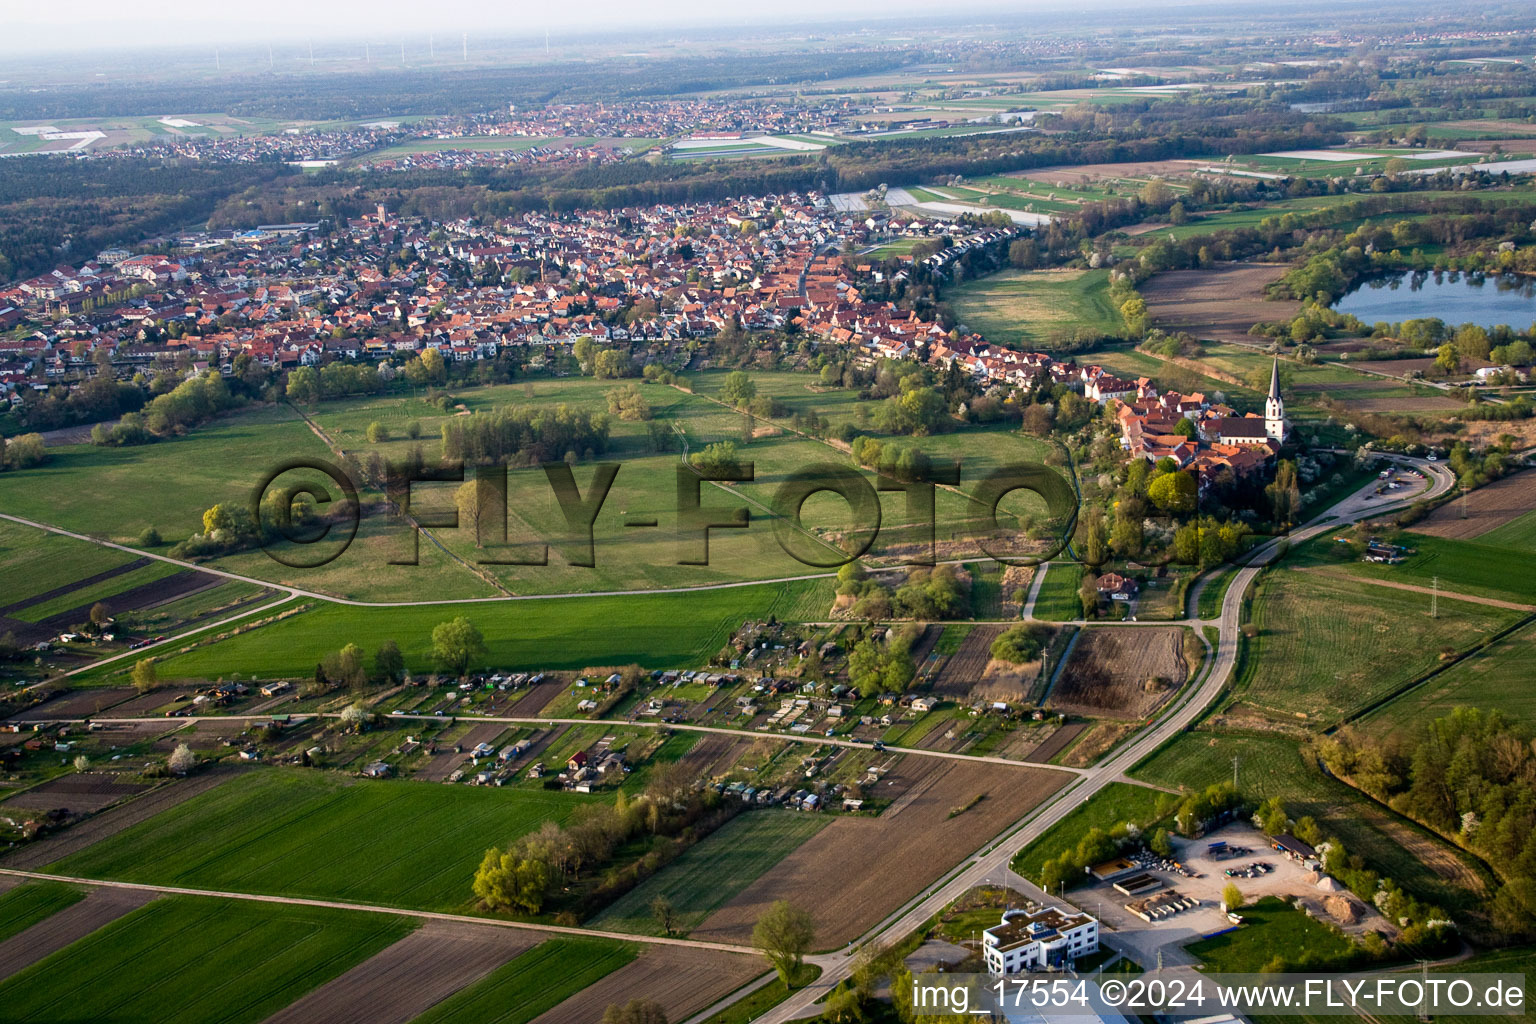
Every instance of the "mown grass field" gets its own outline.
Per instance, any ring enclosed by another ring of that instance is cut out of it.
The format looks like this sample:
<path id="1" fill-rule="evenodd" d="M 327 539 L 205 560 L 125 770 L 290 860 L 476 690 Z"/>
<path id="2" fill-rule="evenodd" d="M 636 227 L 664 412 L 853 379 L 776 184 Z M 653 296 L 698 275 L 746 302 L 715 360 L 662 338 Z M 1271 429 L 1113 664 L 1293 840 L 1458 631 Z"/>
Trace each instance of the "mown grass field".
<path id="1" fill-rule="evenodd" d="M 554 593 L 674 587 L 798 575 L 808 568 L 783 550 L 774 534 L 782 519 L 778 491 L 790 475 L 820 463 L 848 464 L 847 451 L 793 431 L 793 416 L 814 413 L 837 429 L 849 425 L 871 435 L 878 433 L 865 423 L 874 403 L 860 403 L 853 390 L 822 387 L 817 376 L 803 373 L 753 372 L 759 393 L 780 400 L 784 416 L 754 419 L 717 401 L 726 373 L 712 370 L 689 378 L 695 393 L 657 384 L 640 385 L 654 416 L 650 422 L 628 422 L 611 417 L 609 445 L 599 458 L 621 466 L 594 527 L 594 567 L 575 566 L 568 527 L 544 471 L 533 468 L 508 471 L 508 541 L 515 544 L 550 543 L 547 566 L 484 565 L 482 569 L 516 593 Z M 418 445 L 429 462 L 441 454 L 440 430 L 458 411 L 485 412 L 508 406 L 561 406 L 607 414 L 606 394 L 620 383 L 579 377 L 462 390 L 448 413 L 414 397 L 395 395 L 322 404 L 308 412 L 337 445 L 364 461 L 400 459 Z M 722 440 L 738 445 L 740 460 L 753 463 L 754 480 L 727 485 L 701 484 L 700 502 L 709 509 L 747 508 L 751 523 L 745 528 L 712 531 L 707 566 L 679 564 L 694 555 L 684 551 L 679 537 L 677 476 L 683 443 L 693 453 Z M 964 457 L 963 487 L 995 467 L 1039 456 L 1039 443 L 1001 427 L 960 427 L 925 439 L 901 439 L 939 458 Z M 371 567 L 417 595 L 434 596 L 416 571 L 380 565 L 404 550 L 404 529 L 392 523 L 395 536 L 346 555 L 321 571 L 283 577 L 286 582 L 343 593 L 364 583 L 349 576 Z M 819 495 L 803 507 L 801 521 L 809 545 L 834 556 L 831 534 L 846 529 L 851 521 L 844 501 Z M 475 564 L 510 554 L 477 546 L 474 528 L 435 529 L 435 537 L 462 561 Z M 902 494 L 881 494 L 883 540 L 898 541 L 910 519 Z M 413 503 L 421 512 L 451 511 L 456 483 L 422 485 L 413 490 Z M 939 523 L 956 527 L 974 514 L 964 497 L 945 490 L 937 497 Z M 577 482 L 586 494 L 595 472 L 585 459 L 574 469 Z M 375 445 L 366 440 L 367 425 L 376 421 L 388 430 L 390 438 Z M 655 520 L 654 528 L 636 529 L 623 525 L 630 519 Z M 408 439 L 410 424 L 419 425 L 422 441 Z M 438 556 L 423 542 L 422 560 Z M 659 428 L 663 439 L 659 448 L 651 434 Z M 362 540 L 373 539 L 366 522 Z"/>
<path id="2" fill-rule="evenodd" d="M 1515 620 L 1517 612 L 1472 603 L 1440 599 L 1438 618 L 1430 618 L 1430 595 L 1371 585 L 1328 570 L 1285 568 L 1263 577 L 1252 606 L 1257 635 L 1249 640 L 1235 688 L 1241 700 L 1273 715 L 1309 721 L 1329 723 L 1363 708 L 1438 663 L 1443 650 L 1462 650 Z"/>
<path id="3" fill-rule="evenodd" d="M 1240 909 L 1243 923 L 1234 930 L 1193 943 L 1185 947 L 1186 951 L 1200 958 L 1210 971 L 1226 973 L 1259 973 L 1274 958 L 1278 957 L 1293 965 L 1305 959 L 1325 961 L 1348 955 L 1354 946 L 1349 940 L 1333 928 L 1288 905 L 1277 897 L 1267 897 Z"/>
<path id="4" fill-rule="evenodd" d="M 214 678 L 234 671 L 263 678 L 308 678 L 321 657 L 353 640 L 372 652 L 385 638 L 397 641 L 410 671 L 423 674 L 435 671 L 430 634 L 437 624 L 464 615 L 483 632 L 488 654 L 471 668 L 570 670 L 636 662 L 647 668 L 696 667 L 720 649 L 743 619 L 773 615 L 788 621 L 823 618 L 831 606 L 835 580 L 817 579 L 783 584 L 761 584 L 685 593 L 559 598 L 492 603 L 376 608 L 321 604 L 301 614 L 164 659 L 157 668 L 162 679 Z M 114 666 L 98 679 L 109 682 L 131 670 L 131 666 Z"/>
<path id="5" fill-rule="evenodd" d="M 949 293 L 948 298 L 960 319 L 971 329 L 1001 343 L 1038 348 L 1048 347 L 1054 334 L 1081 327 L 1107 334 L 1118 333 L 1124 325 L 1108 296 L 1108 271 L 1026 271 L 1008 270 L 969 281 Z"/>
<path id="6" fill-rule="evenodd" d="M 592 927 L 641 934 L 664 934 L 648 906 L 658 896 L 668 899 L 678 914 L 676 934 L 685 934 L 702 923 L 707 916 L 776 864 L 828 822 L 826 817 L 773 810 L 743 812 L 588 922 Z"/>
<path id="7" fill-rule="evenodd" d="M 1402 563 L 1391 565 L 1342 560 L 1337 557 L 1338 546 L 1331 535 L 1321 536 L 1294 550 L 1288 564 L 1310 568 L 1321 567 L 1332 573 L 1344 572 L 1351 576 L 1429 587 L 1437 580 L 1442 591 L 1518 603 L 1536 603 L 1536 575 L 1510 571 L 1512 553 L 1503 546 L 1485 543 L 1483 537 L 1471 541 L 1408 533 L 1401 542 L 1413 551 Z"/>
<path id="8" fill-rule="evenodd" d="M 1032 880 L 1039 880 L 1042 866 L 1048 861 L 1075 847 L 1089 830 L 1096 827 L 1106 831 L 1123 822 L 1131 822 L 1144 826 L 1157 820 L 1157 803 L 1166 796 L 1158 790 L 1143 786 L 1116 782 L 1110 784 L 1073 810 L 1020 852 L 1012 862 L 1013 870 Z"/>
<path id="9" fill-rule="evenodd" d="M 1372 868 L 1393 879 L 1416 896 L 1453 911 L 1477 905 L 1484 889 L 1475 863 L 1438 838 L 1386 810 L 1342 782 L 1325 775 L 1303 752 L 1296 738 L 1264 733 L 1223 733 L 1197 731 L 1182 735 L 1131 770 L 1131 777 L 1158 784 L 1195 790 L 1233 780 L 1233 758 L 1238 759 L 1238 791 L 1254 802 L 1281 796 L 1291 817 L 1313 816 L 1326 834 L 1338 838 L 1352 854 L 1361 855 Z"/>
<path id="10" fill-rule="evenodd" d="M 0 481 L 0 511 L 131 544 L 145 527 L 154 527 L 171 542 L 201 531 L 202 511 L 220 501 L 246 502 L 264 473 L 287 459 L 298 456 L 325 458 L 328 451 L 289 407 L 279 406 L 246 409 L 197 428 L 186 435 L 140 446 L 113 449 L 86 444 L 51 447 L 49 461 L 40 467 L 7 473 Z"/>
<path id="11" fill-rule="evenodd" d="M 1078 593 L 1082 579 L 1081 567 L 1075 563 L 1051 563 L 1040 586 L 1034 607 L 1034 618 L 1046 621 L 1066 621 L 1082 618 L 1082 604 Z"/>
<path id="12" fill-rule="evenodd" d="M 240 1024 L 261 1021 L 305 993 L 408 934 L 414 925 L 404 919 L 382 914 L 179 896 L 164 897 L 98 930 L 0 984 L 0 1011 L 8 1022 L 111 1021 L 115 1024 Z"/>
<path id="13" fill-rule="evenodd" d="M 522 953 L 476 983 L 454 994 L 414 1020 L 413 1024 L 456 1024 L 470 1020 L 478 1024 L 525 1024 L 606 975 L 634 960 L 639 950 L 633 945 L 595 938 L 552 938 Z"/>
<path id="14" fill-rule="evenodd" d="M 598 798 L 536 790 L 451 787 L 406 781 L 370 782 L 299 770 L 260 769 L 192 799 L 56 863 L 51 869 L 70 875 L 279 895 L 352 900 L 431 910 L 457 910 L 469 903 L 471 878 L 487 846 L 505 844 L 548 820 L 563 822 L 582 805 Z"/>
<path id="15" fill-rule="evenodd" d="M 64 883 L 46 882 L 34 882 L 24 884 L 0 895 L 0 941 L 4 941 L 58 911 L 84 898 L 85 893 L 78 888 Z"/>
<path id="16" fill-rule="evenodd" d="M 492 580 L 518 595 L 667 588 L 804 574 L 808 567 L 784 551 L 776 536 L 779 488 L 792 474 L 818 463 L 848 464 L 845 450 L 793 432 L 792 415 L 814 413 L 834 424 L 876 434 L 865 422 L 874 403 L 860 403 L 855 391 L 822 387 L 814 374 L 753 373 L 760 390 L 785 404 L 785 416 L 754 420 L 715 401 L 725 374 L 716 370 L 693 377 L 698 394 L 662 385 L 642 386 L 656 418 L 651 423 L 611 420 L 610 446 L 600 457 L 621 467 L 595 526 L 595 567 L 573 564 L 586 545 L 575 545 L 545 473 L 537 468 L 509 471 L 507 537 L 512 544 L 549 543 L 548 565 L 497 564 L 522 553 L 478 545 L 473 523 L 436 528 L 416 545 L 417 564 L 405 565 L 412 549 L 410 525 L 383 512 L 382 495 L 362 486 L 365 513 L 354 541 L 340 556 L 318 568 L 290 568 L 257 549 L 224 556 L 211 563 L 219 569 L 345 598 L 369 601 L 481 598 L 499 593 Z M 439 460 L 441 426 L 460 414 L 520 405 L 565 406 L 605 413 L 613 381 L 563 378 L 457 390 L 447 411 L 408 391 L 304 407 L 259 407 L 236 411 L 183 437 L 132 448 L 58 446 L 44 467 L 7 474 L 0 482 L 0 510 L 132 545 L 147 526 L 156 528 L 168 546 L 202 530 L 202 513 L 215 503 L 247 504 L 262 477 L 291 457 L 341 461 L 301 417 L 307 414 L 337 448 L 365 465 L 402 460 L 418 447 L 429 465 Z M 680 564 L 698 555 L 696 543 L 685 552 L 678 525 L 677 474 L 684 440 L 690 452 L 727 439 L 755 466 L 755 480 L 724 486 L 703 482 L 699 500 L 708 509 L 747 508 L 747 528 L 712 530 L 706 566 Z M 962 458 L 964 489 L 998 466 L 1039 459 L 1041 444 L 1004 427 L 956 426 L 931 438 L 907 439 L 939 459 Z M 806 543 L 833 556 L 836 534 L 851 525 L 845 502 L 821 494 L 807 502 L 800 518 Z M 939 493 L 937 514 L 941 537 L 967 536 L 974 510 L 962 494 Z M 411 491 L 414 512 L 452 514 L 458 482 L 417 484 Z M 900 492 L 881 494 L 883 542 L 900 543 L 912 521 Z M 595 471 L 583 452 L 574 473 L 587 494 Z M 337 485 L 307 472 L 282 477 L 284 486 L 313 477 L 331 493 Z M 374 445 L 365 437 L 373 421 L 387 429 L 388 438 Z M 625 522 L 654 518 L 656 527 L 634 530 Z M 652 438 L 653 425 L 662 431 L 661 450 Z"/>

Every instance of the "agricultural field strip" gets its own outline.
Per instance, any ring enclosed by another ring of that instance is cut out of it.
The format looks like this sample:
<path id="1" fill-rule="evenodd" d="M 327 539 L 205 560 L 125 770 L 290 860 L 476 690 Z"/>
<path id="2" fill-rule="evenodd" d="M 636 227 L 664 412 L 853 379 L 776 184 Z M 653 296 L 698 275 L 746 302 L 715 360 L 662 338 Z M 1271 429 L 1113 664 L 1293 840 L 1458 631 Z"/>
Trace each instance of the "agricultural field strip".
<path id="1" fill-rule="evenodd" d="M 484 716 L 458 713 L 455 717 L 462 722 L 543 725 L 623 726 L 719 734 L 736 737 L 765 737 L 790 742 L 867 749 L 868 742 L 805 734 L 785 735 L 773 732 L 655 721 L 618 722 L 600 719 L 572 718 L 552 718 L 536 716 Z M 977 755 L 899 746 L 886 746 L 888 752 L 971 762 L 990 763 L 1015 767 L 1032 767 L 1079 775 L 1087 773 L 1088 769 L 1006 758 L 992 755 Z M 248 714 L 242 715 L 198 716 L 191 721 L 244 721 L 269 719 L 271 715 Z M 106 724 L 125 724 L 164 721 L 154 717 L 132 717 L 118 718 L 91 716 L 90 721 Z M 437 716 L 423 714 L 388 715 L 390 721 L 442 721 Z M 341 713 L 313 712 L 305 717 L 339 718 Z M 62 718 L 50 721 L 77 722 L 86 719 Z M 1147 624 L 1168 627 L 1167 621 Z"/>
<path id="2" fill-rule="evenodd" d="M 606 938 L 621 942 L 636 942 L 676 946 L 761 957 L 761 951 L 755 947 L 687 939 L 593 930 L 580 927 L 504 920 L 463 914 L 409 909 L 343 901 L 248 893 L 76 877 L 0 867 L 0 875 L 45 882 L 61 882 L 88 887 L 117 889 L 156 894 L 195 896 L 310 907 L 325 909 L 360 911 L 414 919 L 527 930 L 564 935 Z"/>
<path id="3" fill-rule="evenodd" d="M 1237 666 L 1237 642 L 1243 594 L 1264 566 L 1253 564 L 1238 571 L 1224 597 L 1215 654 L 1207 661 L 1203 677 L 1168 705 L 1161 716 L 1134 734 L 1105 759 L 1030 812 L 1021 821 L 978 851 L 961 870 L 953 872 L 854 941 L 856 945 L 866 941 L 900 941 L 968 890 L 1008 867 L 1014 852 L 1063 819 L 1083 801 L 1125 773 L 1187 727 L 1226 689 Z M 1411 462 L 1429 473 L 1433 481 L 1427 492 L 1387 505 L 1372 507 L 1363 504 L 1344 513 L 1336 505 L 1318 519 L 1292 533 L 1291 544 L 1307 540 L 1347 522 L 1375 516 L 1444 493 L 1455 484 L 1454 476 L 1440 466 Z M 818 960 L 825 970 L 819 979 L 757 1019 L 757 1024 L 784 1024 L 809 1014 L 812 1005 L 852 972 L 852 963 L 834 953 Z"/>

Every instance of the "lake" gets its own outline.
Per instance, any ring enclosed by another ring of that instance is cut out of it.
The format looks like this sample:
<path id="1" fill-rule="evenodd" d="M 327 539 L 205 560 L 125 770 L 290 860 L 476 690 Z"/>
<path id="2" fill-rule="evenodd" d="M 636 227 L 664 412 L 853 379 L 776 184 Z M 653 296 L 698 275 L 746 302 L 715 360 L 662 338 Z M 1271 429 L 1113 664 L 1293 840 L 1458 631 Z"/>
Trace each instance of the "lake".
<path id="1" fill-rule="evenodd" d="M 1517 275 L 1470 275 L 1458 273 L 1404 273 L 1368 279 L 1334 304 L 1339 311 L 1352 314 L 1368 325 L 1379 321 L 1400 322 L 1412 319 L 1438 318 L 1450 325 L 1473 323 L 1487 327 L 1502 324 L 1522 330 L 1536 321 L 1536 278 Z"/>

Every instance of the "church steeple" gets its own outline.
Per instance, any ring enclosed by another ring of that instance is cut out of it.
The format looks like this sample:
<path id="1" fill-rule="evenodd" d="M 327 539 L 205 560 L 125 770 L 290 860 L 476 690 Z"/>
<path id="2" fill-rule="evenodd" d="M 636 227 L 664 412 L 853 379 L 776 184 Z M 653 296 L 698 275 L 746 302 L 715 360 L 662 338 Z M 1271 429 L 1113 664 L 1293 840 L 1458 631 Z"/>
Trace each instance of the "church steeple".
<path id="1" fill-rule="evenodd" d="M 1268 437 L 1283 442 L 1288 432 L 1283 402 L 1280 392 L 1278 365 L 1278 357 L 1272 363 L 1271 381 L 1265 407 L 1266 433 Z"/>

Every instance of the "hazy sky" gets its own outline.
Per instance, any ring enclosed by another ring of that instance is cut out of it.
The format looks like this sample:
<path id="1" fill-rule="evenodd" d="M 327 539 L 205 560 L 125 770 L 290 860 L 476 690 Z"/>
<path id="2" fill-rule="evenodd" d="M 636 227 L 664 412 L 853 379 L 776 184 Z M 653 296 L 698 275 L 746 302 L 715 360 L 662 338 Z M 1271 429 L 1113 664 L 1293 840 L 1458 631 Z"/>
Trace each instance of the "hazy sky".
<path id="1" fill-rule="evenodd" d="M 750 5 L 721 5 L 673 0 L 586 0 L 580 4 L 526 3 L 500 4 L 478 0 L 271 0 L 133 5 L 117 0 L 79 0 L 58 4 L 0 0 L 0 48 L 10 52 L 67 52 L 71 49 L 155 45 L 287 42 L 296 45 L 333 38 L 398 44 L 402 37 L 424 38 L 431 31 L 442 40 L 457 40 L 461 31 L 542 36 L 547 28 L 555 37 L 636 26 L 760 24 L 770 20 L 854 21 L 912 14 L 935 15 L 935 7 L 919 0 L 844 0 L 834 5 L 821 0 L 779 0 L 767 10 Z M 1068 0 L 969 0 L 946 9 L 1015 12 L 1065 7 Z M 1137 0 L 1121 0 L 1115 6 L 1130 6 Z"/>

